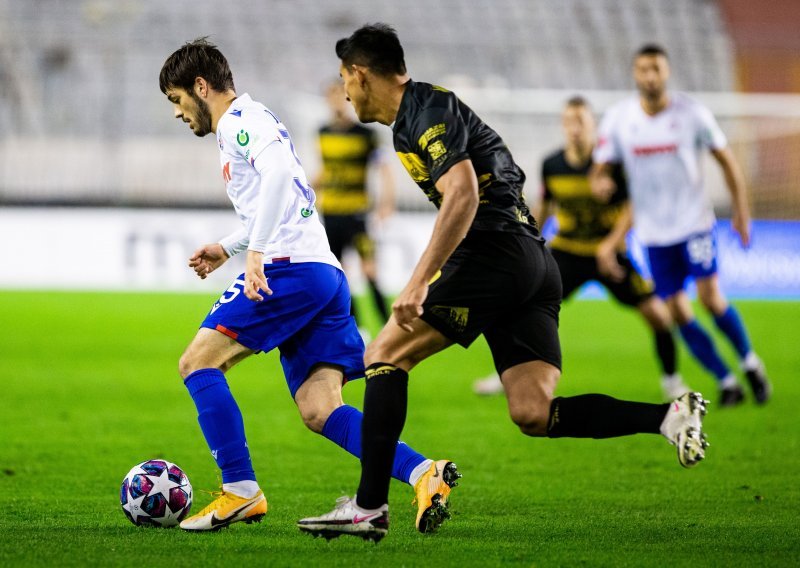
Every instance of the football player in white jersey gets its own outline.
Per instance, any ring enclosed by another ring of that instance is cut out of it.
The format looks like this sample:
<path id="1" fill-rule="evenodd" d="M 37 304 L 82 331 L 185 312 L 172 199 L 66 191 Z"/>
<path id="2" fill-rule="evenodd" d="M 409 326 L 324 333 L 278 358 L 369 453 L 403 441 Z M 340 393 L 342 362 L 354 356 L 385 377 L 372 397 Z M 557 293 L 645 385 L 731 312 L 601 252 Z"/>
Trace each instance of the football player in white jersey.
<path id="1" fill-rule="evenodd" d="M 743 400 L 744 394 L 736 379 L 719 355 L 710 336 L 697 322 L 685 289 L 687 278 L 694 277 L 701 304 L 711 313 L 717 326 L 730 340 L 739 355 L 742 367 L 757 403 L 765 403 L 772 392 L 766 377 L 763 364 L 753 350 L 739 314 L 722 293 L 717 276 L 716 244 L 714 232 L 715 218 L 710 200 L 704 190 L 701 166 L 701 151 L 709 150 L 720 166 L 732 198 L 733 224 L 744 247 L 750 243 L 750 214 L 742 174 L 724 135 L 710 111 L 697 101 L 682 93 L 666 90 L 670 69 L 667 54 L 659 45 L 646 45 L 639 50 L 634 58 L 633 73 L 639 95 L 617 103 L 606 114 L 601 124 L 599 141 L 594 153 L 592 188 L 597 197 L 608 200 L 615 190 L 611 175 L 613 163 L 622 163 L 626 172 L 637 238 L 646 246 L 657 294 L 665 299 L 691 352 L 718 380 L 722 405 L 735 405 Z"/>
<path id="2" fill-rule="evenodd" d="M 315 199 L 285 126 L 271 111 L 245 94 L 236 95 L 231 71 L 222 53 L 203 38 L 183 45 L 167 59 L 160 73 L 160 87 L 173 105 L 175 117 L 187 123 L 196 136 L 216 133 L 225 188 L 241 221 L 241 229 L 219 241 L 198 248 L 188 262 L 201 279 L 224 264 L 232 255 L 246 251 L 246 269 L 216 301 L 179 361 L 179 372 L 198 410 L 200 426 L 222 475 L 222 493 L 210 505 L 180 523 L 188 531 L 216 530 L 238 521 L 259 522 L 267 512 L 267 502 L 256 480 L 239 408 L 229 389 L 224 373 L 251 354 L 279 349 L 285 378 L 305 425 L 360 458 L 362 413 L 342 401 L 341 388 L 344 381 L 364 377 L 364 346 L 350 312 L 350 291 L 340 265 L 330 250 L 325 232 L 315 209 Z M 431 461 L 401 442 L 397 444 L 392 476 L 415 486 L 418 505 L 417 529 L 428 533 L 442 521 L 440 496 L 451 492 L 437 471 L 446 467 L 458 476 L 455 465 L 446 460 Z"/>

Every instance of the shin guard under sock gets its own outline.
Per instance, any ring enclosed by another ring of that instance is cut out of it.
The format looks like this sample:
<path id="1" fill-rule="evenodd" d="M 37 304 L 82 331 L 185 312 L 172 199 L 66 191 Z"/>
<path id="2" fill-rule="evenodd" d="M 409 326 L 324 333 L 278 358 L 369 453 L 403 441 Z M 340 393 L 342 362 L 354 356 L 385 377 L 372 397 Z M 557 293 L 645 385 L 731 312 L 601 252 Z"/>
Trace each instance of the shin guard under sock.
<path id="1" fill-rule="evenodd" d="M 403 370 L 385 363 L 375 363 L 366 368 L 366 383 L 362 427 L 362 472 L 356 500 L 358 506 L 368 510 L 379 508 L 388 502 L 388 493 L 396 447 L 405 422 L 407 407 L 408 374 Z"/>

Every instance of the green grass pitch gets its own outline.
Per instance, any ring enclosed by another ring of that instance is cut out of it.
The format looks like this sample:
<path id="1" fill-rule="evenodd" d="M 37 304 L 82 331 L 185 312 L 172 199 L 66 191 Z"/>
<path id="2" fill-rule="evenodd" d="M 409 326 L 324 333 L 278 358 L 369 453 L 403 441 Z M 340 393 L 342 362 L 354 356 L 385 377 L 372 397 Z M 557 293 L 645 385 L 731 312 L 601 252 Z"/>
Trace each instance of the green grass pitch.
<path id="1" fill-rule="evenodd" d="M 391 494 L 392 530 L 378 546 L 347 537 L 328 542 L 303 535 L 293 526 L 297 518 L 330 510 L 339 495 L 355 492 L 359 462 L 326 440 L 305 429 L 288 394 L 275 353 L 251 358 L 229 373 L 229 381 L 243 411 L 256 470 L 269 502 L 269 513 L 261 525 L 236 525 L 217 534 L 188 534 L 181 531 L 133 527 L 125 518 L 118 503 L 119 484 L 130 467 L 146 458 L 163 457 L 184 467 L 195 489 L 195 512 L 211 499 L 203 490 L 216 490 L 219 476 L 197 426 L 194 407 L 177 374 L 177 359 L 213 300 L 212 296 L 41 292 L 0 292 L 0 566 L 72 565 L 179 566 L 532 566 L 797 565 L 800 561 L 800 460 L 798 303 L 737 302 L 775 384 L 774 398 L 766 407 L 711 408 L 705 424 L 711 444 L 705 461 L 691 471 L 680 468 L 672 447 L 660 436 L 646 435 L 603 441 L 530 439 L 520 435 L 508 418 L 504 398 L 479 398 L 471 393 L 471 382 L 493 370 L 482 339 L 466 352 L 457 346 L 419 366 L 411 375 L 409 413 L 403 439 L 430 457 L 456 460 L 465 478 L 452 495 L 453 518 L 434 536 L 415 533 L 411 488 L 394 481 Z M 658 402 L 660 391 L 649 335 L 636 315 L 607 302 L 572 301 L 561 310 L 564 371 L 558 395 L 600 392 L 623 398 Z M 680 364 L 686 381 L 715 401 L 715 385 L 682 350 Z M 361 408 L 363 380 L 345 387 L 345 400 Z"/>

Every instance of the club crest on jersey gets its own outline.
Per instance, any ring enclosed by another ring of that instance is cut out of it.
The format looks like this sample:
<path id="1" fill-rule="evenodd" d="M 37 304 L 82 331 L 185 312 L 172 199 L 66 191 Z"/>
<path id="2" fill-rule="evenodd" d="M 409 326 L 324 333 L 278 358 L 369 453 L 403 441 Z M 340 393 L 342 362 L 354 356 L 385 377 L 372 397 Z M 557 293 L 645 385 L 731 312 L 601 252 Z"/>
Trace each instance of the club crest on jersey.
<path id="1" fill-rule="evenodd" d="M 250 137 L 249 138 L 249 133 L 244 130 L 240 130 L 240 131 L 237 135 L 237 143 L 241 146 L 245 146 L 249 143 Z"/>

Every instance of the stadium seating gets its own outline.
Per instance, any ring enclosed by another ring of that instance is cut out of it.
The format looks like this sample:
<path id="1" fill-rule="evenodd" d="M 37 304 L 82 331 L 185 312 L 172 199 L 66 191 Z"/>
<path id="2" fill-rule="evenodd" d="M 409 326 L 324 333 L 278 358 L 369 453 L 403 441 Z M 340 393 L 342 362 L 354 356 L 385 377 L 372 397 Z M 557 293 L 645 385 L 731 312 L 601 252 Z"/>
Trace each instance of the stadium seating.
<path id="1" fill-rule="evenodd" d="M 38 124 L 16 124 L 21 131 L 36 126 L 72 134 L 97 134 L 104 119 L 123 135 L 176 134 L 170 124 L 141 118 L 156 109 L 141 104 L 153 100 L 158 70 L 165 56 L 184 41 L 200 35 L 211 35 L 231 60 L 238 82 L 260 87 L 316 93 L 321 81 L 335 73 L 334 41 L 367 21 L 386 20 L 398 27 L 414 77 L 442 82 L 446 75 L 468 76 L 479 86 L 499 84 L 513 88 L 617 89 L 630 84 L 628 69 L 633 50 L 644 41 L 657 40 L 668 46 L 676 60 L 675 86 L 694 91 L 732 90 L 730 47 L 714 3 L 687 0 L 437 0 L 323 2 L 312 0 L 277 0 L 222 6 L 213 0 L 164 2 L 153 0 L 114 2 L 98 0 L 78 4 L 58 1 L 20 2 L 0 1 L 0 13 L 5 28 L 0 36 L 0 53 L 12 66 L 3 94 L 6 104 L 37 106 Z M 16 100 L 9 100 L 9 91 L 17 93 Z"/>
<path id="2" fill-rule="evenodd" d="M 117 204 L 228 204 L 219 187 L 213 149 L 199 144 L 170 119 L 170 111 L 158 89 L 158 72 L 166 56 L 186 40 L 209 34 L 230 60 L 239 91 L 248 91 L 279 114 L 292 130 L 301 155 L 312 170 L 316 156 L 314 129 L 326 117 L 320 94 L 321 85 L 337 72 L 334 42 L 365 22 L 386 21 L 398 27 L 413 77 L 452 86 L 499 87 L 514 89 L 630 89 L 629 64 L 633 52 L 642 42 L 656 40 L 667 46 L 676 62 L 673 85 L 690 91 L 732 91 L 732 52 L 715 2 L 694 0 L 411 0 L 359 0 L 320 2 L 316 0 L 274 0 L 246 3 L 222 3 L 212 0 L 88 0 L 84 2 L 0 0 L 0 203 L 34 201 L 84 201 Z M 557 132 L 556 116 L 521 121 L 513 117 L 487 117 L 513 147 L 529 172 Z M 401 185 L 401 201 L 409 207 L 424 206 L 424 197 Z M 50 156 L 59 167 L 41 168 L 42 154 L 29 151 L 33 147 Z M 169 158 L 174 158 L 186 173 L 169 174 Z M 531 138 L 534 127 L 541 147 L 520 142 Z"/>

